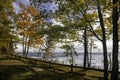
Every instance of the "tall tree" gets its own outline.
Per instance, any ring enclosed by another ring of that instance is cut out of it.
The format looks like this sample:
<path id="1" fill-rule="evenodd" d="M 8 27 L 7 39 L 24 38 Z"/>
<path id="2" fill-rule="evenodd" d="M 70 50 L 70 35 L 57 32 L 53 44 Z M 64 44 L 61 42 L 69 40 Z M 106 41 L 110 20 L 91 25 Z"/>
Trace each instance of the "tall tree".
<path id="1" fill-rule="evenodd" d="M 15 15 L 14 8 L 12 4 L 15 0 L 10 0 L 4 1 L 6 0 L 0 0 L 0 49 L 3 51 L 9 51 L 7 53 L 11 51 L 14 51 L 14 47 L 13 46 L 14 42 L 12 41 L 15 41 L 16 35 L 15 37 L 13 30 L 12 32 L 13 23 L 12 25 L 13 21 L 13 18 L 11 17 Z"/>
<path id="2" fill-rule="evenodd" d="M 84 33 L 83 37 L 84 35 L 84 60 L 83 67 L 86 68 L 88 63 L 87 60 L 88 62 L 88 43 L 87 30 L 87 26 L 85 26 Z"/>
<path id="3" fill-rule="evenodd" d="M 20 34 L 20 38 L 22 36 L 21 42 L 23 47 L 23 56 L 26 56 L 26 58 L 29 51 L 30 46 L 31 47 L 35 47 L 36 48 L 41 44 L 43 43 L 42 37 L 39 33 L 41 28 L 41 25 L 42 21 L 40 17 L 37 16 L 40 14 L 38 10 L 37 12 L 37 8 L 36 10 L 33 6 L 30 5 L 26 7 L 21 2 L 20 4 L 21 10 L 18 14 L 18 23 L 17 21 L 18 29 L 18 33 Z"/>
<path id="4" fill-rule="evenodd" d="M 119 18 L 118 7 L 119 0 L 113 0 L 113 12 L 112 16 L 113 30 L 113 47 L 112 60 L 113 64 L 112 62 L 112 69 L 111 80 L 118 80 L 118 72 L 119 68 L 118 63 L 118 22 Z"/>
<path id="5" fill-rule="evenodd" d="M 103 50 L 104 64 L 104 80 L 108 80 L 108 64 L 107 51 L 106 38 L 106 33 L 104 23 L 102 14 L 100 4 L 101 3 L 97 0 L 97 4 L 98 14 L 99 18 L 102 31 L 102 40 Z"/>

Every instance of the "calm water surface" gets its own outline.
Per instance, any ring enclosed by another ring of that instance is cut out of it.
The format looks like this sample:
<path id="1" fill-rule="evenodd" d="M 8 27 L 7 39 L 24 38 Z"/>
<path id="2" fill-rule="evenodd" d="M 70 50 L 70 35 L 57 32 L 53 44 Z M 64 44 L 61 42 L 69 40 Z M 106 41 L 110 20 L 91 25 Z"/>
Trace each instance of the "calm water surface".
<path id="1" fill-rule="evenodd" d="M 103 54 L 101 53 L 92 53 L 91 66 L 95 68 L 104 69 L 103 66 Z M 65 54 L 60 53 L 56 53 L 54 56 L 50 56 L 49 59 L 50 60 L 54 62 L 65 64 L 71 64 L 70 61 L 71 58 L 64 55 Z M 76 56 L 74 56 L 74 65 L 79 66 L 83 66 L 83 64 L 84 54 L 82 53 L 80 53 Z M 38 53 L 36 52 L 30 52 L 28 55 L 28 57 L 34 58 L 39 58 L 43 59 L 44 57 L 43 53 L 40 57 L 40 54 L 39 57 L 38 57 Z M 108 55 L 108 61 L 110 62 L 110 59 Z M 120 54 L 119 57 L 117 58 L 120 58 Z M 18 54 L 21 55 L 21 53 Z M 110 63 L 109 65 L 110 68 Z"/>

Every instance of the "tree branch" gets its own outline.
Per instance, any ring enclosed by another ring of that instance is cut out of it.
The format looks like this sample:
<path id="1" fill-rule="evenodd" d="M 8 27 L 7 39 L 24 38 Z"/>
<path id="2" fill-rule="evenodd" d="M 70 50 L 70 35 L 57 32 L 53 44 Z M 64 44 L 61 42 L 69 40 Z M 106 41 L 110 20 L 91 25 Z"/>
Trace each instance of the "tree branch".
<path id="1" fill-rule="evenodd" d="M 98 37 L 98 36 L 95 32 L 93 28 L 93 27 L 90 22 L 86 17 L 87 16 L 85 16 L 83 11 L 80 11 L 82 15 L 90 27 L 90 30 L 98 40 L 103 41 L 102 39 Z M 70 0 L 71 2 L 72 3 L 79 9 L 78 5 L 77 5 L 71 0 Z M 82 5 L 81 8 L 83 9 Z"/>

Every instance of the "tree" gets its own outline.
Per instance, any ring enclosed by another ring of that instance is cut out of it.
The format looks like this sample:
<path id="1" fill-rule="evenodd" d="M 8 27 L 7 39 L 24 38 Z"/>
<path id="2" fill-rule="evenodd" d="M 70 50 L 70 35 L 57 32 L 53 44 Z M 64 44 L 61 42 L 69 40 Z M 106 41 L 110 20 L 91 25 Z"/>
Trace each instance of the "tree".
<path id="1" fill-rule="evenodd" d="M 3 53 L 6 51 L 6 53 L 9 53 L 14 51 L 14 47 L 15 45 L 14 44 L 16 43 L 17 37 L 14 32 L 13 29 L 13 16 L 15 16 L 15 14 L 14 9 L 12 3 L 16 0 L 10 0 L 4 1 L 6 0 L 1 0 L 0 3 L 0 48 Z"/>
<path id="2" fill-rule="evenodd" d="M 90 25 L 90 29 L 92 33 L 96 36 L 97 39 L 98 37 L 98 40 L 102 41 L 103 47 L 104 57 L 103 55 L 104 59 L 104 68 L 105 70 L 104 75 L 104 79 L 108 80 L 108 65 L 107 52 L 106 40 L 106 36 L 105 29 L 102 16 L 101 11 L 101 10 L 98 0 L 97 3 L 98 13 L 99 17 L 98 15 L 99 18 L 102 31 L 102 38 L 101 40 L 95 32 L 94 33 L 93 26 L 92 26 L 90 21 L 86 16 L 86 15 L 84 11 L 85 10 L 83 6 L 84 5 L 80 5 L 81 8 L 79 8 L 79 4 L 74 2 L 72 1 L 74 0 L 70 0 L 72 4 L 73 3 L 78 9 L 81 9 L 81 11 L 80 11 L 82 15 L 88 24 L 89 27 Z M 81 4 L 85 2 L 82 0 Z M 85 59 L 86 58 L 85 56 L 87 55 L 84 55 Z M 83 61 L 87 62 L 85 60 Z M 86 40 L 85 39 L 85 41 L 86 41 Z"/>
<path id="3" fill-rule="evenodd" d="M 68 0 L 70 1 L 66 0 L 62 1 L 63 0 L 59 0 L 55 1 L 58 6 L 58 11 L 56 13 L 55 19 L 63 24 L 64 24 L 65 27 L 69 25 L 70 24 L 69 28 L 66 29 L 75 29 L 73 30 L 77 29 L 76 32 L 79 28 L 80 31 L 80 27 L 84 27 L 85 33 L 87 32 L 86 31 L 87 29 L 92 32 L 95 37 L 102 42 L 103 48 L 104 65 L 104 79 L 107 80 L 108 80 L 108 66 L 107 51 L 107 47 L 106 42 L 107 38 L 106 34 L 107 36 L 107 31 L 109 31 L 108 29 L 110 28 L 109 23 L 106 23 L 105 25 L 105 20 L 103 20 L 108 18 L 103 16 L 105 15 L 103 14 L 108 15 L 106 14 L 110 15 L 111 9 L 111 4 L 110 0 L 104 0 L 106 1 L 101 0 L 97 1 L 99 0 L 88 0 L 90 1 L 82 0 L 75 1 L 73 0 Z M 97 23 L 95 22 L 96 18 L 89 17 L 88 14 L 92 14 L 96 13 L 98 10 L 98 16 L 95 16 L 99 18 L 100 28 L 101 30 L 99 31 L 103 33 L 101 34 L 99 33 L 97 34 L 93 26 L 93 23 Z M 85 47 L 84 63 L 84 67 L 86 67 L 86 62 L 87 50 L 86 46 L 87 48 L 87 43 L 86 39 L 87 41 L 86 34 L 84 35 L 84 41 L 86 43 L 84 47 Z M 87 6 L 88 10 L 86 11 L 85 12 Z M 89 27 L 86 29 L 85 31 L 85 27 Z M 54 3 L 54 0 L 51 0 L 51 2 L 53 1 Z M 87 15 L 86 13 L 87 11 L 88 13 Z M 97 6 L 97 10 L 96 8 Z M 90 11 L 92 12 L 89 12 Z M 92 19 L 94 20 L 91 20 Z M 111 21 L 110 22 L 111 24 Z M 100 35 L 102 36 L 99 36 Z"/>
<path id="4" fill-rule="evenodd" d="M 88 57 L 88 68 L 92 67 L 91 66 L 92 60 L 92 53 L 93 49 L 96 49 L 97 47 L 94 42 L 95 42 L 95 40 L 92 34 L 89 34 L 90 38 L 89 36 L 88 43 L 89 41 L 88 46 L 88 52 L 89 50 L 88 54 L 89 52 Z M 91 35 L 92 35 L 92 36 L 91 37 Z"/>
<path id="5" fill-rule="evenodd" d="M 67 32 L 69 30 L 74 30 L 79 33 L 79 32 L 84 30 L 84 37 L 83 35 L 84 43 L 84 68 L 86 68 L 88 63 L 88 50 L 86 49 L 88 49 L 87 45 L 88 47 L 88 43 L 87 39 L 88 39 L 87 33 L 89 29 L 89 25 L 86 20 L 85 18 L 88 17 L 87 19 L 90 19 L 88 20 L 92 22 L 90 23 L 94 23 L 96 17 L 92 17 L 95 16 L 96 16 L 96 12 L 90 13 L 86 12 L 92 9 L 90 8 L 89 7 L 89 2 L 90 4 L 89 0 L 87 3 L 87 0 L 84 4 L 84 1 L 77 1 L 69 0 L 71 1 L 63 0 L 65 1 L 59 0 L 57 1 L 51 0 L 49 1 L 48 2 L 49 2 L 51 3 L 56 2 L 56 5 L 58 5 L 58 10 L 56 10 L 55 17 L 54 15 L 55 20 L 63 24 L 64 24 L 65 29 L 64 32 Z M 34 5 L 39 6 L 42 2 L 42 1 L 36 1 L 30 0 L 32 1 Z M 45 1 L 46 4 L 47 2 L 47 1 Z M 82 6 L 82 10 L 81 8 Z M 72 34 L 71 32 L 70 34 Z M 74 35 L 76 35 L 75 33 Z M 80 39 L 79 41 L 81 41 Z M 44 3 L 44 0 L 43 2 Z"/>
<path id="6" fill-rule="evenodd" d="M 104 79 L 107 80 L 108 80 L 108 65 L 107 52 L 106 40 L 106 36 L 105 29 L 102 16 L 101 9 L 98 1 L 97 0 L 97 4 L 98 14 L 99 18 L 102 31 L 102 39 L 99 38 L 94 31 L 92 27 L 91 23 L 84 13 L 82 11 L 82 14 L 87 22 L 91 28 L 91 31 L 96 37 L 97 38 L 101 41 L 102 41 L 103 46 L 103 50 L 104 56 L 103 54 L 104 60 L 104 70 L 105 68 L 104 73 Z M 72 3 L 73 3 L 73 2 L 72 1 Z"/>
<path id="7" fill-rule="evenodd" d="M 102 14 L 100 4 L 101 3 L 97 0 L 97 4 L 98 14 L 99 18 L 102 31 L 102 40 L 103 50 L 104 64 L 104 79 L 107 80 L 108 80 L 108 64 L 107 51 L 106 38 L 106 33 L 104 23 Z"/>
<path id="8" fill-rule="evenodd" d="M 113 47 L 112 60 L 113 64 L 112 62 L 112 69 L 111 80 L 118 80 L 118 72 L 119 68 L 118 63 L 118 22 L 119 18 L 118 7 L 119 0 L 113 0 L 113 8 L 112 19 L 113 23 L 112 21 L 113 25 Z"/>
<path id="9" fill-rule="evenodd" d="M 88 65 L 88 61 L 87 63 L 88 59 L 88 43 L 87 30 L 87 26 L 85 26 L 84 35 L 83 34 L 84 38 L 84 60 L 83 67 L 86 68 L 87 67 L 86 64 Z"/>
<path id="10" fill-rule="evenodd" d="M 36 9 L 32 6 L 31 5 L 26 7 L 21 3 L 20 4 L 21 10 L 18 14 L 18 23 L 17 21 L 18 28 L 18 32 L 21 38 L 21 42 L 23 47 L 23 56 L 26 56 L 26 58 L 29 51 L 29 48 L 32 47 L 39 48 L 39 45 L 42 44 L 43 44 L 43 40 L 41 35 L 39 34 L 41 27 L 42 21 L 40 17 L 37 16 L 40 14 L 38 10 L 37 12 L 37 9 Z"/>
<path id="11" fill-rule="evenodd" d="M 77 56 L 77 52 L 75 50 L 73 43 L 68 43 L 70 42 L 66 43 L 65 44 L 64 46 L 63 44 L 61 48 L 65 50 L 64 52 L 67 57 L 69 58 L 70 56 L 69 63 L 73 65 L 75 63 L 74 60 L 74 56 Z"/>
<path id="12" fill-rule="evenodd" d="M 88 4 L 87 2 L 84 6 L 84 3 L 80 3 L 77 1 L 73 2 L 72 0 L 68 1 L 65 1 L 60 3 L 59 8 L 60 6 L 59 10 L 60 14 L 56 16 L 60 16 L 59 17 L 58 19 L 65 25 L 69 25 L 67 24 L 72 25 L 71 28 L 75 30 L 79 35 L 79 32 L 85 31 L 84 32 L 83 36 L 82 34 L 84 41 L 82 41 L 84 45 L 84 60 L 83 60 L 84 62 L 83 67 L 86 68 L 88 64 L 88 38 L 87 34 L 89 27 L 87 23 L 86 25 L 86 22 L 84 18 L 81 14 L 83 12 L 88 18 L 89 16 L 89 21 L 90 19 L 92 23 L 94 17 L 92 17 L 96 15 L 94 13 L 92 14 L 87 13 L 88 8 Z M 81 10 L 78 6 L 83 7 L 83 10 Z M 79 39 L 77 40 L 81 42 L 81 39 Z M 80 9 L 81 11 L 78 10 Z M 75 7 L 74 5 L 75 3 Z M 77 3 L 77 7 L 76 6 Z"/>

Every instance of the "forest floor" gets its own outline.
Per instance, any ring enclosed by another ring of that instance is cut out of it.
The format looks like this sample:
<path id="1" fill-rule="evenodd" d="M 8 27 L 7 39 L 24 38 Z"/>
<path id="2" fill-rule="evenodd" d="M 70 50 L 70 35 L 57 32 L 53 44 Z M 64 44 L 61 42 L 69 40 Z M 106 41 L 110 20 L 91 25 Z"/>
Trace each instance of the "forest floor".
<path id="1" fill-rule="evenodd" d="M 39 67 L 41 66 L 37 67 L 32 67 L 32 68 L 22 60 L 19 59 L 14 57 L 11 57 L 3 55 L 0 54 L 0 80 L 103 80 L 103 72 L 90 70 L 77 69 L 77 73 L 76 71 L 72 73 L 71 74 L 67 68 L 63 68 L 65 69 L 65 71 L 58 69 L 47 67 L 47 65 L 45 66 L 46 65 Z"/>

